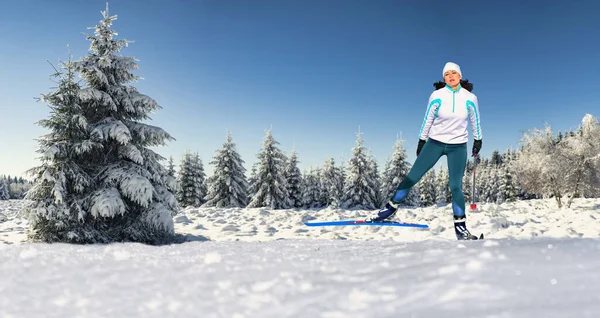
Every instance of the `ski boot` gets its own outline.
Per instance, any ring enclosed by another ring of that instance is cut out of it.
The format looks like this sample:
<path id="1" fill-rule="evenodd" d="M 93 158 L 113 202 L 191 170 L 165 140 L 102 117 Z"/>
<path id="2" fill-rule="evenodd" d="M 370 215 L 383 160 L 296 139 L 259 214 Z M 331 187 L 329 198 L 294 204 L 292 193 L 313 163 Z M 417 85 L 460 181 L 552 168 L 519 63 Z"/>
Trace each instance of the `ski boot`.
<path id="1" fill-rule="evenodd" d="M 458 240 L 478 240 L 477 236 L 471 234 L 466 227 L 466 218 L 463 216 L 454 216 L 454 220 L 455 232 L 456 235 Z"/>
<path id="2" fill-rule="evenodd" d="M 389 201 L 385 206 L 385 207 L 378 211 L 377 215 L 371 217 L 366 220 L 368 222 L 379 222 L 383 221 L 388 218 L 392 217 L 397 211 L 398 205 L 399 204 L 392 201 Z"/>

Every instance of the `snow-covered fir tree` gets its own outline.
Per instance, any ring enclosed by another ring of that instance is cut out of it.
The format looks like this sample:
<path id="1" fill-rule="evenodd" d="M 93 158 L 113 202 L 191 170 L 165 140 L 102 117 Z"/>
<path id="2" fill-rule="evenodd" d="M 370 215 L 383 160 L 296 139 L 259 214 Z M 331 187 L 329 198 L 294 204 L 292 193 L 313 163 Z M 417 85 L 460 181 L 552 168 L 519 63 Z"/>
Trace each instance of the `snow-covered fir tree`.
<path id="1" fill-rule="evenodd" d="M 10 198 L 9 187 L 8 183 L 4 179 L 0 179 L 0 200 L 9 200 Z"/>
<path id="2" fill-rule="evenodd" d="M 424 206 L 430 206 L 435 204 L 437 200 L 436 197 L 436 174 L 434 169 L 429 170 L 417 184 L 418 188 L 419 188 L 420 198 Z"/>
<path id="3" fill-rule="evenodd" d="M 317 206 L 320 207 L 327 207 L 328 205 L 329 193 L 328 185 L 324 182 L 323 175 L 323 170 L 320 166 L 315 169 L 316 176 L 317 182 L 318 180 L 319 195 L 317 199 Z"/>
<path id="4" fill-rule="evenodd" d="M 500 166 L 492 165 L 490 168 L 491 171 L 490 176 L 491 181 L 490 182 L 490 191 L 491 195 L 490 202 L 495 203 L 500 203 L 502 199 L 501 198 L 500 192 L 501 188 L 501 182 L 500 178 L 502 174 L 500 168 Z"/>
<path id="5" fill-rule="evenodd" d="M 397 139 L 391 159 L 386 162 L 384 170 L 382 174 L 380 190 L 381 196 L 381 200 L 378 205 L 381 207 L 391 199 L 395 193 L 399 184 L 404 180 L 410 171 L 411 165 L 406 159 L 406 151 L 403 145 L 403 140 Z M 418 187 L 414 186 L 410 191 L 407 196 L 400 204 L 401 206 L 412 207 L 420 206 L 421 204 L 420 193 Z"/>
<path id="6" fill-rule="evenodd" d="M 377 197 L 375 192 L 379 190 L 376 186 L 376 181 L 373 179 L 372 168 L 367 150 L 363 144 L 362 133 L 358 132 L 357 137 L 356 144 L 353 150 L 352 157 L 349 159 L 347 173 L 345 181 L 344 192 L 342 203 L 342 208 L 373 209 L 377 209 L 378 203 L 373 200 Z"/>
<path id="7" fill-rule="evenodd" d="M 436 203 L 451 203 L 452 199 L 450 188 L 449 177 L 449 172 L 447 168 L 441 168 L 436 178 L 437 180 L 436 185 Z"/>
<path id="8" fill-rule="evenodd" d="M 32 186 L 32 182 L 31 182 L 20 177 L 19 178 L 15 177 L 8 176 L 2 175 L 4 176 L 0 176 L 0 182 L 4 182 L 6 184 L 6 188 L 8 192 L 9 199 L 19 199 L 19 200 L 24 198 L 25 194 Z"/>
<path id="9" fill-rule="evenodd" d="M 33 202 L 23 210 L 30 220 L 29 238 L 36 241 L 56 242 L 91 243 L 123 241 L 133 241 L 154 244 L 169 242 L 174 238 L 173 217 L 177 208 L 176 200 L 167 187 L 174 181 L 160 162 L 163 158 L 149 148 L 162 145 L 173 138 L 161 128 L 144 124 L 139 121 L 149 119 L 149 114 L 160 108 L 157 102 L 148 96 L 142 94 L 127 83 L 139 78 L 130 72 L 138 68 L 135 58 L 118 55 L 128 41 L 114 39 L 115 31 L 110 28 L 116 17 L 108 15 L 108 6 L 99 25 L 95 26 L 95 35 L 89 35 L 91 52 L 81 60 L 66 64 L 57 89 L 49 94 L 42 95 L 42 100 L 51 105 L 52 111 L 49 119 L 40 121 L 40 125 L 52 131 L 40 139 L 41 166 L 29 170 L 35 176 L 35 184 L 25 198 Z M 88 87 L 82 88 L 74 82 L 75 71 L 81 74 Z"/>
<path id="10" fill-rule="evenodd" d="M 469 160 L 466 167 L 464 176 L 463 177 L 463 190 L 465 201 L 466 202 L 472 202 L 473 200 L 473 192 L 472 194 L 473 188 L 472 189 L 473 181 L 473 162 Z M 476 194 L 475 192 L 475 201 L 480 202 L 479 193 L 478 191 Z M 476 174 L 477 172 L 477 168 L 475 172 Z"/>
<path id="11" fill-rule="evenodd" d="M 406 158 L 406 151 L 403 146 L 403 141 L 399 138 L 395 144 L 391 159 L 386 162 L 382 177 L 380 191 L 382 199 L 378 204 L 378 206 L 382 206 L 390 200 L 394 194 L 398 186 L 407 175 L 410 170 L 410 165 Z"/>
<path id="12" fill-rule="evenodd" d="M 325 190 L 326 188 L 326 206 L 330 207 L 335 208 L 339 207 L 341 198 L 342 198 L 344 185 L 344 181 L 341 168 L 336 166 L 335 159 L 330 157 L 325 162 L 322 172 L 321 181 Z"/>
<path id="13" fill-rule="evenodd" d="M 381 191 L 380 192 L 382 180 L 379 170 L 379 166 L 374 156 L 370 155 L 368 157 L 370 168 L 369 172 L 370 174 L 370 179 L 373 180 L 373 196 L 372 201 L 376 209 L 381 207 L 380 203 L 383 201 Z"/>
<path id="14" fill-rule="evenodd" d="M 287 182 L 285 176 L 285 165 L 287 161 L 287 157 L 283 153 L 277 146 L 279 143 L 273 138 L 271 130 L 268 130 L 264 139 L 263 147 L 257 156 L 258 159 L 253 187 L 255 191 L 248 205 L 249 208 L 262 207 L 268 207 L 272 209 L 283 209 L 291 207 L 291 204 L 287 187 Z"/>
<path id="15" fill-rule="evenodd" d="M 297 152 L 293 150 L 288 162 L 286 166 L 284 174 L 287 182 L 287 188 L 290 200 L 291 207 L 298 208 L 302 207 L 304 205 L 302 195 L 303 190 L 302 185 L 302 175 L 298 166 L 299 160 L 298 162 Z"/>
<path id="16" fill-rule="evenodd" d="M 319 168 L 311 167 L 306 171 L 304 172 L 303 181 L 303 192 L 302 199 L 304 207 L 309 208 L 315 208 L 322 207 L 321 198 L 322 196 L 321 191 L 322 189 L 319 174 Z"/>
<path id="17" fill-rule="evenodd" d="M 515 188 L 512 173 L 510 167 L 509 169 L 510 165 L 507 161 L 507 163 L 502 165 L 499 169 L 499 186 L 498 199 L 498 203 L 509 202 L 515 201 L 517 197 L 517 189 Z"/>
<path id="18" fill-rule="evenodd" d="M 256 186 L 258 185 L 256 181 L 257 181 L 257 172 L 258 162 L 255 162 L 252 166 L 250 172 L 250 174 L 248 178 L 248 191 L 247 189 L 248 196 L 247 203 L 257 192 Z"/>
<path id="19" fill-rule="evenodd" d="M 208 192 L 207 185 L 207 177 L 204 168 L 204 163 L 200 157 L 198 152 L 196 152 L 193 157 L 194 170 L 198 180 L 199 195 L 200 199 L 200 205 L 206 204 L 206 197 Z"/>
<path id="20" fill-rule="evenodd" d="M 415 186 L 411 188 L 407 196 L 400 205 L 400 206 L 411 207 L 418 207 L 423 205 L 420 192 L 419 187 Z"/>
<path id="21" fill-rule="evenodd" d="M 478 166 L 477 168 L 478 172 L 476 183 L 478 193 L 480 193 L 480 198 L 482 202 L 494 202 L 493 197 L 493 192 L 495 189 L 493 186 L 493 172 L 492 167 L 493 167 L 489 158 L 484 158 Z"/>
<path id="22" fill-rule="evenodd" d="M 497 149 L 493 150 L 490 160 L 492 165 L 498 166 L 502 164 L 502 157 Z"/>
<path id="23" fill-rule="evenodd" d="M 241 158 L 240 154 L 237 152 L 235 143 L 233 143 L 231 134 L 228 130 L 226 140 L 221 149 L 217 150 L 213 159 L 209 164 L 214 165 L 214 173 L 208 180 L 209 189 L 206 198 L 207 202 L 203 206 L 224 207 L 245 207 L 248 203 L 248 182 L 245 175 L 244 161 Z"/>
<path id="24" fill-rule="evenodd" d="M 198 153 L 192 153 L 188 150 L 182 158 L 177 179 L 178 186 L 177 197 L 179 204 L 183 207 L 199 207 L 206 202 L 205 200 L 207 189 L 203 165 Z"/>
<path id="25" fill-rule="evenodd" d="M 169 158 L 167 170 L 168 175 L 175 178 L 176 176 L 174 161 L 172 156 L 169 157 Z"/>

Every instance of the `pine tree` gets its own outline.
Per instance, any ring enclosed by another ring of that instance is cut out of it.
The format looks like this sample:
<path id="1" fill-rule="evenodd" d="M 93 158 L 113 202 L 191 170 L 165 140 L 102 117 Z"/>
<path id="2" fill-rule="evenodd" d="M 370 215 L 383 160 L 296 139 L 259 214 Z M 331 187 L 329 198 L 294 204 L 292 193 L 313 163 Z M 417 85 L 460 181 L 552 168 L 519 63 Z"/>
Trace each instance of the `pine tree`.
<path id="1" fill-rule="evenodd" d="M 373 182 L 373 195 L 372 199 L 374 208 L 379 208 L 382 201 L 382 195 L 380 190 L 381 188 L 382 179 L 379 171 L 379 167 L 377 162 L 375 158 L 371 155 L 368 157 L 369 161 L 370 171 L 369 169 L 370 178 Z"/>
<path id="2" fill-rule="evenodd" d="M 497 203 L 510 202 L 515 201 L 518 193 L 515 187 L 511 170 L 509 164 L 507 164 L 502 166 L 500 169 L 501 174 L 500 179 L 499 198 L 499 202 Z"/>
<path id="3" fill-rule="evenodd" d="M 186 207 L 200 207 L 205 201 L 206 192 L 205 175 L 202 163 L 197 153 L 193 154 L 188 150 L 184 155 L 181 161 L 178 177 L 177 179 L 178 185 L 177 199 L 181 206 Z"/>
<path id="4" fill-rule="evenodd" d="M 168 175 L 175 178 L 175 167 L 174 163 L 173 158 L 171 155 L 169 158 L 167 171 Z"/>
<path id="5" fill-rule="evenodd" d="M 323 171 L 321 167 L 316 167 L 314 170 L 316 182 L 317 182 L 318 194 L 317 198 L 316 199 L 316 207 L 322 208 L 327 206 L 328 204 L 328 195 L 329 197 L 327 185 L 325 183 L 323 177 Z"/>
<path id="6" fill-rule="evenodd" d="M 466 202 L 472 202 L 473 198 L 472 199 L 473 193 L 472 195 L 473 190 L 472 185 L 473 187 L 473 164 L 471 161 L 467 161 L 467 164 L 463 178 L 463 190 L 465 201 Z M 478 191 L 475 195 L 476 197 L 476 201 L 480 202 L 480 197 Z"/>
<path id="7" fill-rule="evenodd" d="M 9 200 L 10 198 L 9 189 L 9 185 L 6 180 L 7 179 L 2 178 L 1 180 L 0 178 L 0 200 Z"/>
<path id="8" fill-rule="evenodd" d="M 303 207 L 302 192 L 302 174 L 297 166 L 299 162 L 297 156 L 297 152 L 294 150 L 292 153 L 286 166 L 284 174 L 286 179 L 287 185 L 287 190 L 289 195 L 291 207 L 298 208 Z"/>
<path id="9" fill-rule="evenodd" d="M 273 138 L 270 130 L 268 130 L 265 137 L 263 147 L 261 151 L 258 155 L 257 169 L 253 187 L 256 191 L 248 205 L 249 208 L 262 207 L 269 207 L 272 209 L 283 209 L 291 207 L 291 203 L 287 189 L 287 183 L 285 177 L 285 166 L 287 158 L 277 146 L 279 143 Z"/>
<path id="10" fill-rule="evenodd" d="M 420 196 L 423 206 L 430 206 L 436 204 L 436 188 L 435 184 L 436 182 L 436 178 L 435 169 L 429 170 L 417 184 L 419 188 Z"/>
<path id="11" fill-rule="evenodd" d="M 245 175 L 245 169 L 243 166 L 244 162 L 236 149 L 236 145 L 232 141 L 231 133 L 228 130 L 226 140 L 221 149 L 217 150 L 213 159 L 209 164 L 214 165 L 214 173 L 207 181 L 209 187 L 204 206 L 221 208 L 226 207 L 245 207 L 248 203 L 248 182 Z"/>
<path id="12" fill-rule="evenodd" d="M 325 163 L 323 169 L 322 176 L 322 180 L 323 186 L 326 190 L 326 198 L 327 196 L 326 205 L 329 207 L 335 208 L 339 207 L 340 203 L 343 193 L 344 182 L 342 174 L 341 168 L 335 166 L 335 162 L 334 158 L 328 158 Z"/>
<path id="13" fill-rule="evenodd" d="M 91 41 L 91 53 L 81 60 L 64 64 L 62 73 L 57 71 L 57 76 L 62 77 L 56 91 L 42 96 L 42 100 L 50 104 L 53 111 L 49 119 L 40 121 L 40 125 L 52 131 L 40 139 L 41 166 L 29 170 L 35 177 L 35 184 L 27 195 L 27 199 L 33 201 L 24 210 L 30 221 L 30 239 L 48 242 L 92 243 L 122 241 L 133 241 L 154 244 L 169 242 L 174 238 L 173 217 L 177 208 L 176 200 L 168 188 L 174 182 L 160 162 L 163 158 L 150 149 L 174 139 L 161 128 L 144 124 L 139 121 L 149 119 L 149 114 L 160 107 L 153 99 L 138 92 L 136 88 L 126 84 L 139 78 L 130 72 L 138 67 L 134 58 L 116 55 L 129 41 L 112 39 L 116 32 L 110 28 L 117 16 L 108 16 L 108 6 L 99 25 L 95 26 L 95 35 L 86 37 Z M 84 89 L 73 81 L 75 72 L 80 72 L 87 85 Z"/>
<path id="14" fill-rule="evenodd" d="M 410 169 L 410 165 L 406 159 L 406 151 L 403 146 L 403 140 L 397 139 L 391 159 L 387 161 L 383 174 L 380 190 L 382 198 L 378 205 L 382 206 L 392 198 L 398 186 L 406 177 Z M 401 203 L 405 205 L 405 202 Z"/>
<path id="15" fill-rule="evenodd" d="M 451 203 L 452 197 L 450 189 L 449 178 L 449 173 L 447 168 L 441 168 L 437 176 L 437 181 L 435 185 L 436 189 L 436 199 L 437 203 Z"/>
<path id="16" fill-rule="evenodd" d="M 353 149 L 353 154 L 349 162 L 348 173 L 346 177 L 342 207 L 345 208 L 371 209 L 375 209 L 377 205 L 374 201 L 376 191 L 375 182 L 372 177 L 371 166 L 367 152 L 363 145 L 362 133 L 358 132 L 356 145 Z"/>
<path id="17" fill-rule="evenodd" d="M 304 189 L 302 198 L 303 204 L 306 208 L 313 208 L 320 207 L 321 188 L 319 179 L 318 174 L 318 168 L 311 167 L 308 171 L 305 171 L 303 181 L 303 189 Z"/>
<path id="18" fill-rule="evenodd" d="M 563 138 L 564 138 L 562 133 L 560 130 L 557 135 L 556 142 L 557 143 L 558 143 L 562 142 Z"/>
<path id="19" fill-rule="evenodd" d="M 197 182 L 197 191 L 199 206 L 203 205 L 206 201 L 207 191 L 208 193 L 207 186 L 206 174 L 204 170 L 204 165 L 197 151 L 193 157 L 193 167 Z"/>
<path id="20" fill-rule="evenodd" d="M 248 189 L 247 191 L 248 195 L 247 202 L 249 202 L 253 196 L 257 193 L 257 187 L 256 189 L 257 183 L 257 172 L 258 162 L 254 162 L 252 166 L 250 172 L 250 174 L 248 180 Z"/>
<path id="21" fill-rule="evenodd" d="M 502 200 L 498 198 L 501 197 L 500 190 L 501 181 L 500 180 L 500 170 L 498 166 L 492 165 L 494 166 L 489 167 L 490 171 L 490 181 L 489 188 L 490 198 L 489 202 L 499 203 Z"/>
<path id="22" fill-rule="evenodd" d="M 502 159 L 501 155 L 500 155 L 498 150 L 493 150 L 491 158 L 491 164 L 497 166 L 502 164 Z"/>
<path id="23" fill-rule="evenodd" d="M 476 186 L 477 190 L 476 191 L 480 194 L 479 198 L 481 202 L 490 202 L 490 170 L 488 165 L 489 161 L 488 159 L 482 159 L 480 163 L 478 164 L 477 169 Z"/>

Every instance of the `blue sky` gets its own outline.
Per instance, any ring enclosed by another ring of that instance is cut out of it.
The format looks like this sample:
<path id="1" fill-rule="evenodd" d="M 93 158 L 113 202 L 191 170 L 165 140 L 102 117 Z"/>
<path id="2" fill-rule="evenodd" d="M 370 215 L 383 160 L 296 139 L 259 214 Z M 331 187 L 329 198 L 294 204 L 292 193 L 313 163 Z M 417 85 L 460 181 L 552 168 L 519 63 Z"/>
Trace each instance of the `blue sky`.
<path id="1" fill-rule="evenodd" d="M 178 140 L 156 151 L 165 156 L 173 156 L 177 163 L 187 149 L 199 152 L 208 172 L 213 173 L 208 163 L 224 141 L 229 128 L 248 171 L 255 161 L 267 129 L 271 129 L 282 150 L 289 154 L 293 148 L 298 152 L 301 169 L 322 165 L 330 155 L 338 162 L 349 160 L 359 127 L 366 144 L 382 165 L 392 153 L 395 140 L 401 135 L 412 163 L 428 98 L 445 62 L 453 61 L 461 65 L 464 77 L 474 83 L 480 106 L 483 141 L 482 156 L 489 156 L 494 149 L 502 150 L 518 146 L 521 134 L 528 129 L 543 126 L 545 122 L 560 130 L 575 128 L 586 113 L 600 117 L 600 106 L 596 97 L 597 88 L 600 21 L 595 14 L 600 8 L 596 1 L 545 1 L 543 6 L 530 1 L 319 1 L 150 1 L 119 0 L 109 2 L 110 12 L 119 16 L 113 26 L 121 38 L 135 41 L 121 53 L 139 59 L 141 82 L 133 84 L 142 92 L 156 99 L 164 108 L 154 114 L 152 124 L 162 127 Z M 67 44 L 76 60 L 87 54 L 89 43 L 83 34 L 100 20 L 106 1 L 42 1 L 24 0 L 5 3 L 0 13 L 0 82 L 0 150 L 0 174 L 18 175 L 38 164 L 35 139 L 47 132 L 34 123 L 49 116 L 48 106 L 33 99 L 55 86 L 49 77 L 53 70 L 50 64 L 67 58 Z"/>

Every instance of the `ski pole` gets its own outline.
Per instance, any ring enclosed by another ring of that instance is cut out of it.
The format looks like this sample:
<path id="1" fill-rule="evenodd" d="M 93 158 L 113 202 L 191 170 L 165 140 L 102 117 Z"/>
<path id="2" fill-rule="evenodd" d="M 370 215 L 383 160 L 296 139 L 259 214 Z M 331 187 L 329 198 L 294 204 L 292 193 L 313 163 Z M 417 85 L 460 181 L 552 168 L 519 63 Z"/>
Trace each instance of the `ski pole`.
<path id="1" fill-rule="evenodd" d="M 476 180 L 476 174 L 477 158 L 478 160 L 477 155 L 474 155 L 473 175 L 472 194 L 472 202 L 470 205 L 470 207 L 472 211 L 476 210 L 477 206 L 475 202 L 475 192 L 476 184 L 475 186 Z"/>

